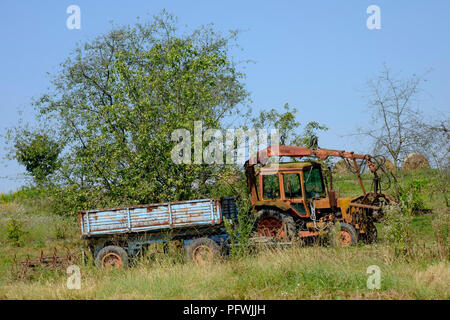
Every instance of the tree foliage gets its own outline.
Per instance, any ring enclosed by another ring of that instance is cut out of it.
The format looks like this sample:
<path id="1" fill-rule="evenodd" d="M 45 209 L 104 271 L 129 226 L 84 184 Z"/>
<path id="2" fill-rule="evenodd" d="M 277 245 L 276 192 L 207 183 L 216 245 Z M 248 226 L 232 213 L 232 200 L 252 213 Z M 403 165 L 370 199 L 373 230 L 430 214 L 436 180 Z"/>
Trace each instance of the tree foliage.
<path id="1" fill-rule="evenodd" d="M 328 130 L 327 126 L 321 125 L 315 121 L 308 122 L 302 131 L 299 130 L 301 123 L 296 118 L 298 112 L 296 108 L 291 108 L 287 102 L 284 106 L 285 113 L 280 113 L 275 108 L 268 111 L 262 110 L 259 115 L 251 119 L 251 123 L 255 129 L 264 129 L 274 128 L 279 130 L 280 144 L 283 145 L 293 145 L 313 147 L 317 138 L 317 131 L 321 130 L 324 131 Z"/>
<path id="2" fill-rule="evenodd" d="M 206 191 L 202 188 L 215 170 L 214 166 L 178 164 L 172 162 L 170 153 L 176 142 L 171 140 L 171 133 L 176 129 L 184 128 L 193 132 L 194 121 L 202 121 L 205 128 L 221 128 L 225 116 L 238 112 L 237 106 L 247 98 L 247 93 L 241 81 L 244 77 L 230 57 L 229 50 L 236 38 L 236 32 L 224 36 L 209 27 L 202 27 L 189 33 L 182 34 L 177 28 L 177 20 L 165 12 L 149 23 L 118 27 L 77 48 L 74 52 L 61 66 L 61 71 L 52 79 L 53 89 L 35 102 L 40 121 L 54 124 L 57 130 L 58 139 L 64 142 L 65 147 L 60 157 L 61 166 L 49 182 L 60 205 L 59 210 L 64 211 L 122 204 L 133 204 L 188 199 L 199 196 Z"/>
<path id="3" fill-rule="evenodd" d="M 41 183 L 59 167 L 59 163 L 58 158 L 61 151 L 61 147 L 57 142 L 52 140 L 47 134 L 43 133 L 21 130 L 15 137 L 14 145 L 15 153 L 13 156 L 20 164 L 24 165 L 28 173 L 31 174 L 37 183 Z"/>

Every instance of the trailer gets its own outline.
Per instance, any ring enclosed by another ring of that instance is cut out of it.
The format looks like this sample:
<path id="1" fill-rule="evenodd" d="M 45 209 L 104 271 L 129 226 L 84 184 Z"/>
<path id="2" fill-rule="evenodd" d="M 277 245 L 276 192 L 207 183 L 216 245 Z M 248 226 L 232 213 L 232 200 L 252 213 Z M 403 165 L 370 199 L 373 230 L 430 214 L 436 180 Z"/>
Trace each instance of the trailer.
<path id="1" fill-rule="evenodd" d="M 187 258 L 196 262 L 202 264 L 222 254 L 229 244 L 229 238 L 225 230 L 224 219 L 235 222 L 238 212 L 234 197 L 226 197 L 219 199 L 203 199 L 162 203 L 116 208 L 79 211 L 79 222 L 81 238 L 87 240 L 89 250 L 91 251 L 99 268 L 127 267 L 131 258 L 143 253 L 148 245 L 156 243 L 162 243 L 166 244 L 170 241 L 181 240 L 184 245 Z"/>

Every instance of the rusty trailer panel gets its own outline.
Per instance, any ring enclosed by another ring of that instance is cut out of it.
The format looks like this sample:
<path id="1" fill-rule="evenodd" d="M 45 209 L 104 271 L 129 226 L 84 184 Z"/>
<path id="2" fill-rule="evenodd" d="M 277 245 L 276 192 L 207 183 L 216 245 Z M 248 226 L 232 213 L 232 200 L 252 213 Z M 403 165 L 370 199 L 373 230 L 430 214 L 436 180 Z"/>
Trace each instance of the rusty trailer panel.
<path id="1" fill-rule="evenodd" d="M 212 199 L 195 200 L 157 204 L 152 204 L 126 208 L 108 209 L 83 211 L 79 213 L 80 219 L 81 236 L 85 238 L 87 237 L 125 233 L 154 231 L 168 229 L 189 227 L 214 225 L 222 223 L 222 209 L 220 200 Z"/>

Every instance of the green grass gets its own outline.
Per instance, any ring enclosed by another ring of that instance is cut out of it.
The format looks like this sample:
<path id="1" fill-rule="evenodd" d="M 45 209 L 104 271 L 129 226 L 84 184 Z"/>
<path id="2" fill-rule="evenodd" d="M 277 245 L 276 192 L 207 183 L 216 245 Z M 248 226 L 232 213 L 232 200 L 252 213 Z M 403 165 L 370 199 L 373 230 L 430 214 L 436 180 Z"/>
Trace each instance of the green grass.
<path id="1" fill-rule="evenodd" d="M 419 237 L 423 239 L 427 239 L 431 238 L 432 234 L 433 234 L 432 221 L 435 215 L 429 214 L 425 215 L 421 215 L 413 217 L 412 221 L 412 225 L 413 231 L 417 238 L 418 237 Z"/>
<path id="2" fill-rule="evenodd" d="M 424 170 L 407 172 L 399 172 L 399 182 L 402 186 L 413 181 L 420 181 L 422 186 L 421 193 L 421 197 L 427 209 L 434 209 L 443 208 L 445 205 L 445 197 L 449 195 L 443 195 L 437 187 L 439 183 L 439 177 L 440 173 L 435 169 L 428 169 Z M 333 180 L 334 189 L 338 191 L 341 196 L 358 196 L 363 194 L 356 175 L 350 174 L 345 174 L 341 175 L 337 175 L 333 177 L 334 181 Z M 373 175 L 369 173 L 366 173 L 361 175 L 366 192 L 373 191 L 372 181 Z M 395 196 L 394 186 L 392 181 L 389 187 L 388 181 L 388 177 L 381 176 L 383 188 L 388 187 L 385 191 L 384 188 L 381 192 Z"/>
<path id="3" fill-rule="evenodd" d="M 17 200 L 20 201 L 29 200 L 33 200 L 39 198 L 45 197 L 45 190 L 43 189 L 31 186 L 24 186 L 19 189 L 19 190 L 5 194 L 4 193 L 0 193 L 0 204 L 3 204 L 13 202 Z"/>

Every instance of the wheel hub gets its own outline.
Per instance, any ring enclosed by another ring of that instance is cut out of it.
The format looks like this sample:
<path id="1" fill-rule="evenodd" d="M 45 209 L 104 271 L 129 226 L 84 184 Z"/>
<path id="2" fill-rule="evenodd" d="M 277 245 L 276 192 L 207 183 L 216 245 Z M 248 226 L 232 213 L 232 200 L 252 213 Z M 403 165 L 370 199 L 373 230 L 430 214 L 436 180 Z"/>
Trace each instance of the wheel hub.
<path id="1" fill-rule="evenodd" d="M 112 252 L 111 252 L 107 254 L 102 258 L 102 266 L 105 268 L 121 268 L 122 266 L 122 260 L 120 256 L 119 255 Z"/>
<path id="2" fill-rule="evenodd" d="M 194 249 L 192 255 L 193 259 L 197 264 L 201 265 L 205 265 L 212 260 L 213 256 L 213 252 L 212 249 L 207 246 L 203 245 L 200 245 Z"/>
<path id="3" fill-rule="evenodd" d="M 351 244 L 351 234 L 349 232 L 340 230 L 340 241 L 342 246 L 347 246 Z"/>

